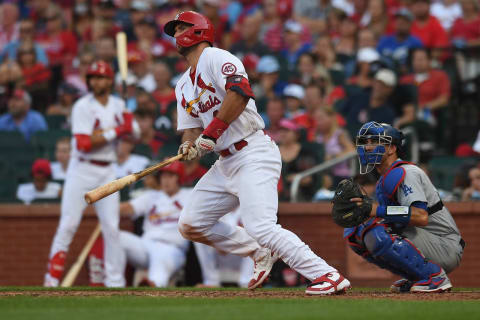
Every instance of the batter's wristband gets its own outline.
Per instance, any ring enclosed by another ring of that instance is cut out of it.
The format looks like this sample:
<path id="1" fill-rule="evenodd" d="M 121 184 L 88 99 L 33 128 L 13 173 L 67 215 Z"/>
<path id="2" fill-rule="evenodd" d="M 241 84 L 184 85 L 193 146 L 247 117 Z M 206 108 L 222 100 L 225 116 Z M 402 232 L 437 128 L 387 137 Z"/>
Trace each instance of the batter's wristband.
<path id="1" fill-rule="evenodd" d="M 215 140 L 219 138 L 225 131 L 229 126 L 229 124 L 228 124 L 222 120 L 216 117 L 214 117 L 210 124 L 207 127 L 202 133 L 204 135 L 215 139 Z"/>
<path id="2" fill-rule="evenodd" d="M 103 137 L 109 142 L 114 140 L 117 136 L 117 131 L 114 129 L 110 129 L 108 130 L 103 132 Z"/>

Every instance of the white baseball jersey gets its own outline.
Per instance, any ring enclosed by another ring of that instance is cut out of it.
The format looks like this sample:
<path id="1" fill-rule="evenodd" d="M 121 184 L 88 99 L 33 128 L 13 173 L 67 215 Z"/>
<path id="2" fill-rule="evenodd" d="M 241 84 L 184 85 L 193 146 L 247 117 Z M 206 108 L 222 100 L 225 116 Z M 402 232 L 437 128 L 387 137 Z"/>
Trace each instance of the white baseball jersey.
<path id="1" fill-rule="evenodd" d="M 130 205 L 133 207 L 135 216 L 145 216 L 143 227 L 144 231 L 143 237 L 155 240 L 159 240 L 176 245 L 185 249 L 189 242 L 183 238 L 178 229 L 178 220 L 182 209 L 191 193 L 191 189 L 187 188 L 181 188 L 178 193 L 171 197 L 162 191 L 153 190 L 149 191 L 130 201 Z"/>
<path id="2" fill-rule="evenodd" d="M 198 60 L 194 76 L 190 74 L 191 68 L 186 71 L 177 83 L 175 92 L 177 100 L 178 122 L 178 130 L 183 130 L 193 128 L 206 128 L 210 123 L 222 104 L 226 94 L 225 86 L 227 78 L 233 75 L 240 75 L 248 79 L 248 76 L 243 65 L 239 59 L 227 51 L 217 48 L 210 47 L 204 49 Z M 249 99 L 246 108 L 236 120 L 232 122 L 227 130 L 218 139 L 214 150 L 217 152 L 226 149 L 231 145 L 241 140 L 255 132 L 265 127 L 263 120 L 257 111 L 254 99 Z"/>
<path id="3" fill-rule="evenodd" d="M 30 204 L 33 200 L 38 199 L 55 199 L 59 198 L 60 194 L 60 190 L 62 189 L 61 184 L 54 182 L 48 182 L 45 189 L 42 191 L 38 191 L 35 187 L 33 183 L 24 183 L 19 185 L 17 191 L 17 198 L 22 201 L 26 204 Z"/>
<path id="4" fill-rule="evenodd" d="M 117 127 L 123 123 L 123 117 L 122 113 L 127 111 L 123 100 L 112 95 L 109 96 L 108 103 L 104 106 L 99 103 L 92 94 L 88 94 L 76 101 L 73 107 L 72 114 L 72 136 L 79 134 L 92 135 L 95 130 L 107 130 Z M 72 140 L 72 151 L 71 156 L 75 158 L 79 158 L 102 161 L 115 162 L 116 160 L 115 140 L 97 149 L 87 152 L 83 152 L 77 149 L 75 136 Z"/>
<path id="5" fill-rule="evenodd" d="M 114 164 L 115 171 L 118 178 L 124 177 L 125 176 L 142 170 L 146 168 L 148 165 L 150 161 L 147 157 L 140 155 L 135 154 L 131 154 L 126 161 L 121 164 L 117 163 Z"/>
<path id="6" fill-rule="evenodd" d="M 52 174 L 52 178 L 55 180 L 65 180 L 66 178 L 66 176 L 67 170 L 64 170 L 60 162 L 52 162 L 51 165 Z"/>

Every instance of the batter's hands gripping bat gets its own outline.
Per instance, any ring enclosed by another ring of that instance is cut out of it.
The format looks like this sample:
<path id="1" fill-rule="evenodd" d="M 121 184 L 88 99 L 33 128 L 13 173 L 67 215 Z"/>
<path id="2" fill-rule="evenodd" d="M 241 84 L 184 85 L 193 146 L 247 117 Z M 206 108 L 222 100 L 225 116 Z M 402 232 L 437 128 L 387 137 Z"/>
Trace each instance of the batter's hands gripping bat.
<path id="1" fill-rule="evenodd" d="M 183 154 L 179 154 L 179 155 L 169 158 L 161 162 L 136 173 L 134 173 L 118 179 L 92 190 L 85 194 L 85 199 L 88 204 L 92 204 L 101 199 L 139 180 L 145 176 L 150 174 L 161 168 L 166 166 L 178 160 L 182 159 Z"/>
<path id="2" fill-rule="evenodd" d="M 86 259 L 88 254 L 93 246 L 96 240 L 100 234 L 101 230 L 100 224 L 97 225 L 91 235 L 86 244 L 82 250 L 76 261 L 72 266 L 64 278 L 60 286 L 63 287 L 71 287 L 75 281 Z"/>
<path id="3" fill-rule="evenodd" d="M 120 32 L 116 33 L 117 57 L 122 83 L 122 95 L 125 100 L 126 97 L 126 81 L 128 73 L 127 52 L 127 38 L 125 32 Z"/>

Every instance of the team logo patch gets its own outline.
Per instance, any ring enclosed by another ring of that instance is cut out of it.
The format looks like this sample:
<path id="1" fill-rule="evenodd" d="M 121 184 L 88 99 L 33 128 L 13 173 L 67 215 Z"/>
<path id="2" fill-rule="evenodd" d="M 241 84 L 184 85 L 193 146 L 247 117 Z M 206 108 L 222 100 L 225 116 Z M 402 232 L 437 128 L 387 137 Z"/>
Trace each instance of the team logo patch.
<path id="1" fill-rule="evenodd" d="M 403 192 L 405 197 L 409 196 L 408 195 L 413 193 L 413 192 L 412 188 L 406 185 L 407 184 L 403 184 L 400 186 Z"/>
<path id="2" fill-rule="evenodd" d="M 236 73 L 237 69 L 236 66 L 232 63 L 228 62 L 224 64 L 223 65 L 221 70 L 222 74 L 227 75 L 231 75 Z"/>

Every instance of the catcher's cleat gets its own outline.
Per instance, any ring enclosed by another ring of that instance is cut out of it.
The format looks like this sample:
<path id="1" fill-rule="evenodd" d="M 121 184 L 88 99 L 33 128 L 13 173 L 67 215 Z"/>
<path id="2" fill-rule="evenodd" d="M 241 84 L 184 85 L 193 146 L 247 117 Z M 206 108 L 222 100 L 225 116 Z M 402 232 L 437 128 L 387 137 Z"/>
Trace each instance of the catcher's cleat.
<path id="1" fill-rule="evenodd" d="M 414 282 L 406 279 L 401 279 L 396 281 L 390 286 L 390 291 L 394 293 L 405 293 L 410 292 L 410 290 Z"/>
<path id="2" fill-rule="evenodd" d="M 326 274 L 316 279 L 310 284 L 307 286 L 306 293 L 308 295 L 325 295 L 340 294 L 351 288 L 349 280 L 344 277 L 338 272 L 334 271 Z"/>
<path id="3" fill-rule="evenodd" d="M 431 275 L 429 279 L 425 280 L 421 280 L 417 282 L 413 283 L 412 288 L 411 286 L 410 292 L 419 293 L 438 293 L 447 291 L 451 291 L 452 285 L 448 277 L 443 269 L 439 273 Z"/>
<path id="4" fill-rule="evenodd" d="M 258 287 L 266 280 L 269 275 L 274 264 L 279 257 L 268 248 L 265 256 L 261 258 L 254 262 L 254 271 L 253 278 L 249 281 L 248 285 L 248 289 L 254 289 Z"/>

